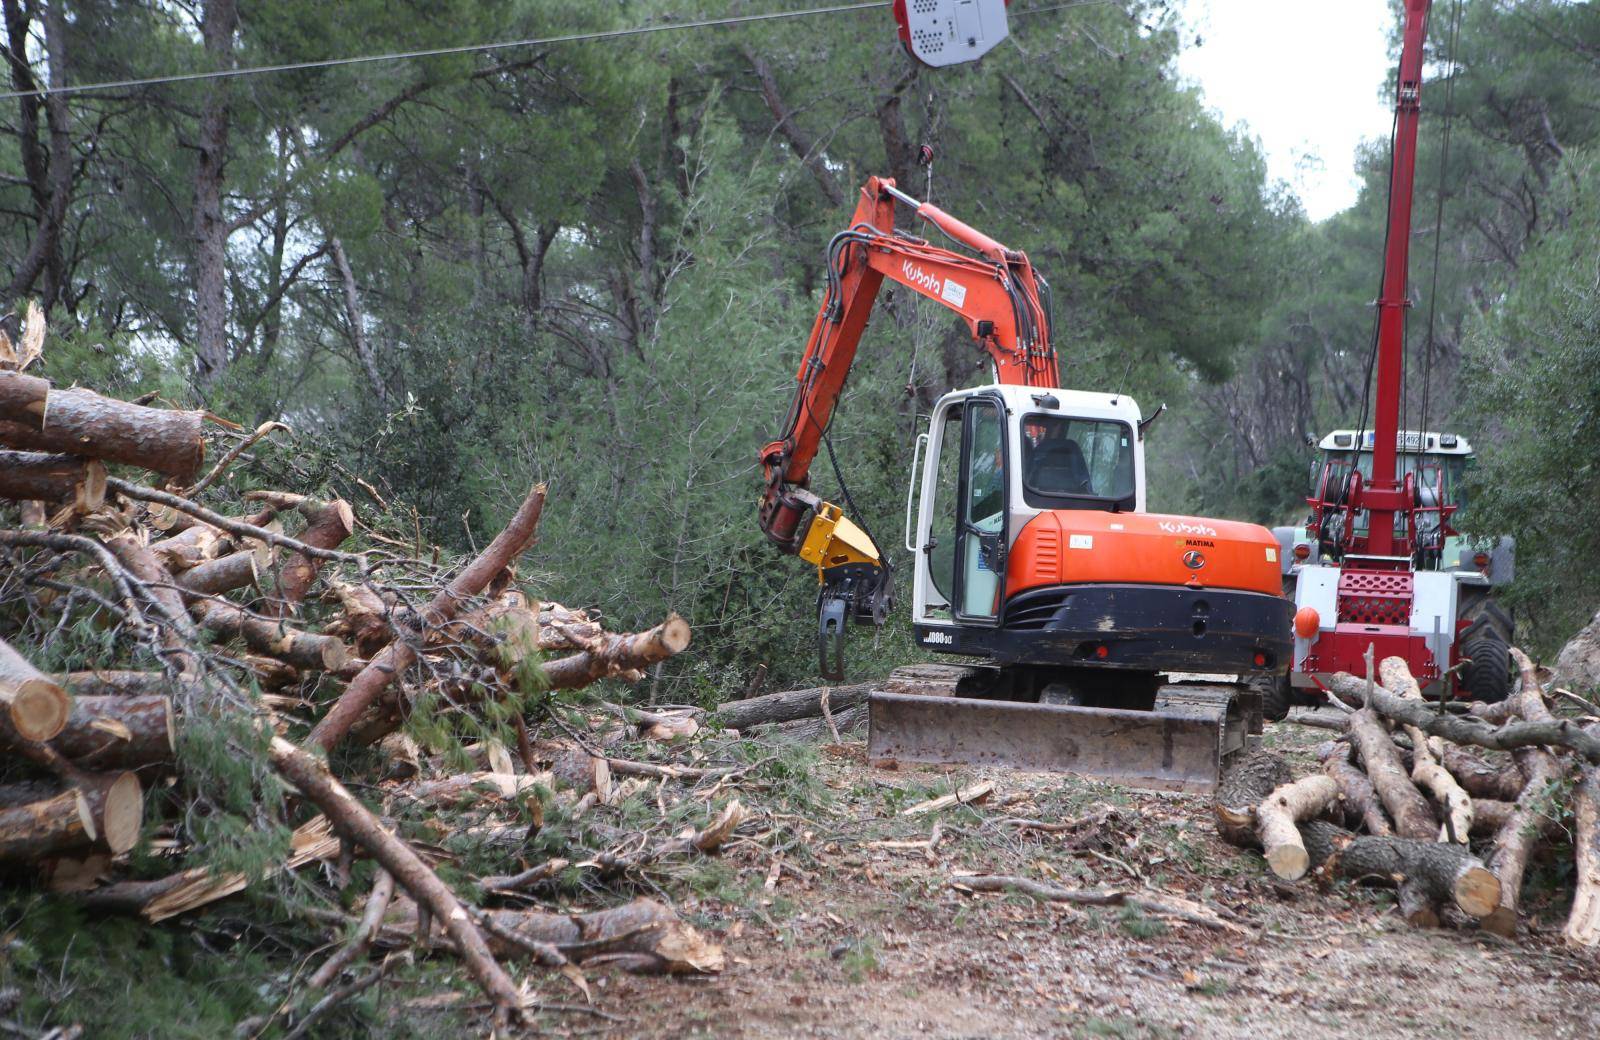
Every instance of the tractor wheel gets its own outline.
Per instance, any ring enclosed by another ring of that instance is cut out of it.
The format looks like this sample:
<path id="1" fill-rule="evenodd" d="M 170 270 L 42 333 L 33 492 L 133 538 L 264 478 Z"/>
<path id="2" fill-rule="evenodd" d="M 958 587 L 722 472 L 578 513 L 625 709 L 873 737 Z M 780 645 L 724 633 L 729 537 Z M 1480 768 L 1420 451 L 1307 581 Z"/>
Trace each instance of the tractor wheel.
<path id="1" fill-rule="evenodd" d="M 1471 659 L 1462 676 L 1462 684 L 1473 700 L 1489 703 L 1503 701 L 1509 692 L 1511 666 L 1508 643 L 1492 628 L 1485 626 L 1475 637 L 1463 644 L 1462 655 Z"/>
<path id="2" fill-rule="evenodd" d="M 1278 722 L 1285 720 L 1294 701 L 1294 692 L 1287 672 L 1274 676 L 1253 677 L 1247 680 L 1245 684 L 1261 696 L 1262 716 L 1269 721 Z"/>

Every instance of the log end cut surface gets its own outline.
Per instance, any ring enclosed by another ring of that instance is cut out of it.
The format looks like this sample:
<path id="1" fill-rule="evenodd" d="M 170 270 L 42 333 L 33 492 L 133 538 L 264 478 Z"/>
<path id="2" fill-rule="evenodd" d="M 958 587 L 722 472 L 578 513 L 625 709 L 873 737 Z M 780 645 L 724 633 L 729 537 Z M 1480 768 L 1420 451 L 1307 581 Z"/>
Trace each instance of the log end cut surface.
<path id="1" fill-rule="evenodd" d="M 58 735 L 65 726 L 71 710 L 71 699 L 61 686 L 46 678 L 28 678 L 17 684 L 9 708 L 10 720 L 17 733 L 25 739 L 36 741 L 47 741 Z"/>
<path id="2" fill-rule="evenodd" d="M 1473 916 L 1486 919 L 1493 915 L 1499 905 L 1501 897 L 1501 883 L 1492 872 L 1482 865 L 1469 865 L 1457 875 L 1453 887 L 1455 902 L 1460 909 Z"/>

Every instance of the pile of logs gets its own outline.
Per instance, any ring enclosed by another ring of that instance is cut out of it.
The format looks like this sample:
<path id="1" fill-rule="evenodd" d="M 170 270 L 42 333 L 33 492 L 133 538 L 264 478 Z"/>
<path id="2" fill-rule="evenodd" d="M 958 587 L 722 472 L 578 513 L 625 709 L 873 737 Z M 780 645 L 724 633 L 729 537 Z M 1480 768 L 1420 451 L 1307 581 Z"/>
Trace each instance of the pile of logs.
<path id="1" fill-rule="evenodd" d="M 386 773 L 358 778 L 387 803 L 436 797 L 452 784 L 492 806 L 499 790 L 519 814 L 540 811 L 532 792 L 575 776 L 590 805 L 611 797 L 611 773 L 698 779 L 713 771 L 608 758 L 596 734 L 566 729 L 543 691 L 635 680 L 689 644 L 690 626 L 675 614 L 643 633 L 612 633 L 586 612 L 534 599 L 517 586 L 515 564 L 534 541 L 546 490 L 534 486 L 490 545 L 458 566 L 418 543 L 361 523 L 349 501 L 284 491 L 230 490 L 276 422 L 245 435 L 201 413 L 120 401 L 83 389 L 63 389 L 23 370 L 39 349 L 0 356 L 0 750 L 0 869 L 75 893 L 89 907 L 161 921 L 263 881 L 192 865 L 160 877 L 128 877 L 128 853 L 142 838 L 178 863 L 190 838 L 174 807 L 188 790 L 185 735 L 196 721 L 234 720 L 228 753 L 284 780 L 292 794 L 283 823 L 300 823 L 282 871 L 321 859 L 347 880 L 353 856 L 374 860 L 378 876 L 353 941 L 314 976 L 317 985 L 333 986 L 374 947 L 394 941 L 451 951 L 465 963 L 501 1021 L 518 1018 L 529 998 L 500 964 L 511 957 L 570 974 L 597 960 L 634 970 L 698 972 L 719 969 L 721 952 L 661 904 L 644 900 L 578 917 L 526 910 L 526 889 L 561 868 L 512 862 L 478 907 L 439 879 L 434 862 L 336 777 L 325 756 L 342 745 L 380 745 Z M 513 702 L 515 731 L 504 741 L 475 744 L 483 771 L 460 778 L 399 730 L 415 711 L 430 711 L 444 727 L 478 715 L 488 701 Z M 712 852 L 744 818 L 734 800 L 701 832 L 651 850 L 628 835 L 625 853 L 587 865 L 619 874 L 659 857 Z M 85 623 L 103 632 L 104 657 L 54 672 L 62 630 Z M 231 447 L 206 471 L 208 439 Z M 355 922 L 335 912 L 325 926 L 348 934 Z M 514 891 L 521 903 L 497 909 L 499 895 Z M 663 715 L 669 730 L 693 720 Z M 178 796 L 146 797 L 158 785 Z M 285 813 L 278 799 L 258 811 Z M 540 725 L 563 729 L 548 740 Z"/>
<path id="2" fill-rule="evenodd" d="M 1385 658 L 1373 673 L 1370 648 L 1366 679 L 1340 673 L 1329 685 L 1328 698 L 1340 711 L 1342 734 L 1317 750 L 1322 769 L 1296 778 L 1283 756 L 1255 751 L 1226 773 L 1212 802 L 1218 834 L 1233 845 L 1261 849 L 1272 873 L 1286 881 L 1316 875 L 1395 887 L 1399 910 L 1412 924 L 1470 923 L 1508 938 L 1517 932 L 1530 858 L 1570 836 L 1575 863 L 1573 901 L 1562 935 L 1574 947 L 1600 946 L 1600 719 L 1593 714 L 1559 717 L 1553 712 L 1533 662 L 1521 650 L 1511 650 L 1522 675 L 1517 689 L 1500 704 L 1473 703 L 1465 714 L 1425 701 L 1404 659 Z"/>

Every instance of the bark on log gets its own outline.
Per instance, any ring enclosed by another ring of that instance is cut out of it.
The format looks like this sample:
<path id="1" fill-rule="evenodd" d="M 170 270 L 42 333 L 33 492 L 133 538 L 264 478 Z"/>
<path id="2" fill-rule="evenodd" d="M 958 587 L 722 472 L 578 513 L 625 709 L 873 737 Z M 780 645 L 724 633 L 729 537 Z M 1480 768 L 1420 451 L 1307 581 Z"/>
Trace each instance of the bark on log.
<path id="1" fill-rule="evenodd" d="M 268 551 L 265 546 L 240 551 L 199 563 L 177 576 L 177 584 L 190 596 L 214 596 L 241 588 L 256 586 L 263 570 L 262 555 Z"/>
<path id="2" fill-rule="evenodd" d="M 844 686 L 813 688 L 785 691 L 748 699 L 725 702 L 711 712 L 711 720 L 729 729 L 745 730 L 753 726 L 819 717 L 821 713 L 821 695 L 826 689 L 831 710 L 839 712 L 864 702 L 871 691 L 879 687 L 880 683 L 862 683 Z"/>
<path id="3" fill-rule="evenodd" d="M 533 542 L 545 496 L 543 484 L 534 487 L 511 520 L 489 546 L 451 581 L 422 611 L 425 625 L 438 626 L 455 617 L 464 601 L 479 594 Z M 405 641 L 395 641 L 379 653 L 348 685 L 334 706 L 312 730 L 307 741 L 327 751 L 338 744 L 354 724 L 383 694 L 397 674 L 401 673 L 416 660 L 416 650 Z"/>
<path id="4" fill-rule="evenodd" d="M 689 644 L 691 636 L 689 624 L 674 612 L 661 624 L 645 632 L 629 634 L 606 634 L 602 647 L 546 663 L 543 668 L 545 679 L 550 689 L 565 689 L 586 686 L 605 678 L 619 677 L 630 678 L 631 674 L 674 656 Z"/>
<path id="5" fill-rule="evenodd" d="M 1496 835 L 1494 851 L 1489 860 L 1489 865 L 1501 882 L 1501 905 L 1482 922 L 1486 929 L 1507 937 L 1515 934 L 1519 917 L 1520 893 L 1528 860 L 1546 822 L 1548 788 L 1564 774 L 1561 764 L 1552 753 L 1543 747 L 1527 746 L 1513 751 L 1518 765 L 1528 780 L 1511 813 Z M 1518 649 L 1513 647 L 1511 653 L 1521 672 L 1519 692 L 1506 699 L 1513 703 L 1514 713 L 1530 723 L 1549 725 L 1555 722 L 1546 704 L 1532 662 Z"/>
<path id="6" fill-rule="evenodd" d="M 150 408 L 105 397 L 87 390 L 50 390 L 42 425 L 36 429 L 12 420 L 0 420 L 0 443 L 23 449 L 66 453 L 122 463 L 162 473 L 183 481 L 192 479 L 203 462 L 204 444 L 201 434 L 204 412 Z"/>
<path id="7" fill-rule="evenodd" d="M 107 775 L 84 773 L 78 786 L 68 786 L 46 798 L 0 809 L 0 861 L 32 863 L 49 856 L 78 852 L 100 844 L 115 855 L 128 851 L 137 840 L 143 816 L 142 786 L 132 772 Z"/>
<path id="8" fill-rule="evenodd" d="M 30 741 L 46 741 L 57 735 L 65 725 L 71 710 L 71 697 L 59 684 L 41 673 L 4 641 L 0 639 L 0 711 L 4 711 L 4 722 L 0 730 L 9 729 L 17 738 Z"/>
<path id="9" fill-rule="evenodd" d="M 454 894 L 409 846 L 393 835 L 328 771 L 326 765 L 303 749 L 279 737 L 273 737 L 269 753 L 275 768 L 307 799 L 318 806 L 342 838 L 366 849 L 446 932 L 474 978 L 494 1006 L 497 1020 L 504 1021 L 519 1017 L 521 1002 L 517 987 L 495 959 L 482 934 Z"/>
<path id="10" fill-rule="evenodd" d="M 12 422 L 33 430 L 42 429 L 45 423 L 48 396 L 51 388 L 47 380 L 13 371 L 0 371 L 0 420 Z"/>
<path id="11" fill-rule="evenodd" d="M 337 549 L 354 531 L 354 515 L 349 503 L 339 498 L 325 503 L 307 498 L 298 505 L 298 510 L 307 520 L 306 526 L 299 537 L 306 544 L 325 550 Z M 282 617 L 295 614 L 316 579 L 322 560 L 296 552 L 289 556 L 279 572 L 274 592 L 269 601 L 272 609 Z"/>
<path id="12" fill-rule="evenodd" d="M 1368 776 L 1380 799 L 1394 821 L 1396 832 L 1402 837 L 1420 840 L 1436 839 L 1439 825 L 1427 800 L 1410 779 L 1388 730 L 1370 706 L 1349 714 L 1348 719 L 1349 730 Z"/>
<path id="13" fill-rule="evenodd" d="M 1412 741 L 1412 779 L 1431 794 L 1442 809 L 1444 821 L 1440 839 L 1464 845 L 1469 842 L 1472 823 L 1473 805 L 1470 796 L 1442 764 L 1443 745 L 1439 738 L 1431 738 L 1417 727 L 1408 725 L 1403 728 Z M 1390 691 L 1408 700 L 1424 704 L 1424 699 L 1405 659 L 1392 655 L 1380 662 L 1379 673 L 1382 684 Z"/>
<path id="14" fill-rule="evenodd" d="M 393 637 L 393 629 L 390 620 L 394 609 L 374 590 L 366 586 L 335 580 L 327 581 L 328 590 L 340 603 L 345 616 L 341 619 L 343 633 L 352 641 L 361 655 L 369 657 L 379 652 Z"/>
<path id="15" fill-rule="evenodd" d="M 196 613 L 205 627 L 225 639 L 240 638 L 255 652 L 281 660 L 301 670 L 336 672 L 350 659 L 349 648 L 335 637 L 290 628 L 282 623 L 255 617 L 242 608 L 232 604 L 213 601 L 203 601 L 196 604 Z"/>
<path id="16" fill-rule="evenodd" d="M 1311 774 L 1274 790 L 1256 809 L 1256 831 L 1269 866 L 1276 876 L 1285 880 L 1296 880 L 1304 876 L 1310 865 L 1310 859 L 1297 827 L 1298 822 L 1312 820 L 1336 806 L 1339 798 L 1339 786 L 1333 778 L 1324 774 Z"/>
<path id="17" fill-rule="evenodd" d="M 224 533 L 209 525 L 203 524 L 193 524 L 175 535 L 152 542 L 147 546 L 152 555 L 171 572 L 176 574 L 215 558 L 221 553 L 228 538 Z"/>
<path id="18" fill-rule="evenodd" d="M 1512 802 L 1517 800 L 1527 780 L 1514 761 L 1500 765 L 1487 761 L 1479 754 L 1465 747 L 1446 741 L 1443 745 L 1442 764 L 1474 798 Z"/>
<path id="19" fill-rule="evenodd" d="M 1420 886 L 1433 903 L 1449 901 L 1472 917 L 1482 918 L 1490 914 L 1500 902 L 1500 882 L 1480 860 L 1455 844 L 1391 837 L 1359 836 L 1327 822 L 1313 821 L 1301 827 L 1303 841 L 1318 872 L 1359 881 L 1396 885 L 1408 881 Z"/>
<path id="20" fill-rule="evenodd" d="M 1393 829 L 1369 778 L 1349 761 L 1349 748 L 1340 742 L 1334 751 L 1323 758 L 1324 772 L 1338 784 L 1347 820 L 1357 820 L 1367 833 L 1377 836 L 1391 836 Z"/>
<path id="21" fill-rule="evenodd" d="M 162 693 L 137 696 L 80 696 L 75 699 L 71 715 L 65 727 L 51 742 L 52 746 L 75 765 L 92 770 L 128 770 L 175 764 L 176 728 L 171 699 Z"/>
<path id="22" fill-rule="evenodd" d="M 1230 844 L 1248 848 L 1257 846 L 1256 811 L 1261 802 L 1276 789 L 1292 779 L 1290 767 L 1282 757 L 1272 752 L 1257 750 L 1246 756 L 1226 772 L 1220 780 L 1213 799 L 1213 811 L 1219 836 Z"/>
<path id="23" fill-rule="evenodd" d="M 1575 864 L 1575 892 L 1573 905 L 1563 932 L 1564 939 L 1569 945 L 1592 948 L 1600 944 L 1600 766 L 1591 766 L 1584 770 L 1583 777 L 1572 796 L 1572 808 L 1575 821 L 1574 836 Z"/>
<path id="24" fill-rule="evenodd" d="M 107 474 L 104 464 L 96 460 L 64 455 L 22 451 L 0 450 L 0 498 L 22 501 L 39 500 L 68 505 L 81 514 L 96 512 L 104 506 Z"/>

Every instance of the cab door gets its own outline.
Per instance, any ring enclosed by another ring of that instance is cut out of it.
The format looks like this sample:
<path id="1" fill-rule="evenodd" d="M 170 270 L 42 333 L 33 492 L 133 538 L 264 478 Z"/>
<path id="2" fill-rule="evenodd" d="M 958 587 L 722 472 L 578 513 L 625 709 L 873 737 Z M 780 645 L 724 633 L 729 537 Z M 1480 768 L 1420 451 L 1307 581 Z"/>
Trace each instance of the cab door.
<path id="1" fill-rule="evenodd" d="M 964 410 L 958 499 L 956 503 L 953 601 L 956 621 L 990 627 L 998 625 L 1004 599 L 1009 507 L 1009 475 L 1006 408 L 997 394 L 980 394 L 969 399 Z"/>

